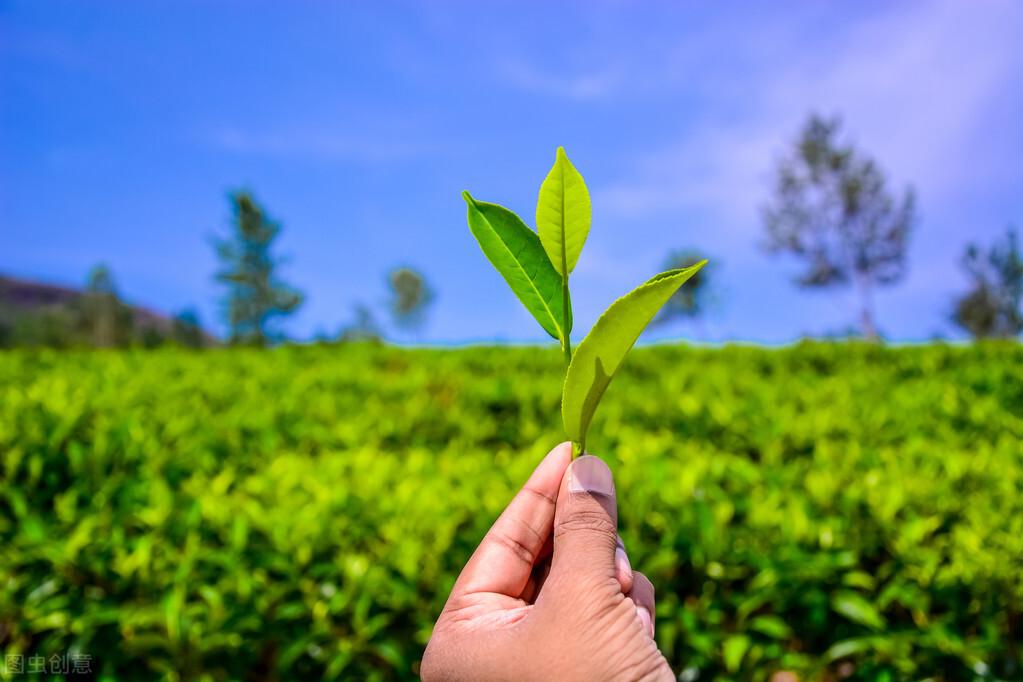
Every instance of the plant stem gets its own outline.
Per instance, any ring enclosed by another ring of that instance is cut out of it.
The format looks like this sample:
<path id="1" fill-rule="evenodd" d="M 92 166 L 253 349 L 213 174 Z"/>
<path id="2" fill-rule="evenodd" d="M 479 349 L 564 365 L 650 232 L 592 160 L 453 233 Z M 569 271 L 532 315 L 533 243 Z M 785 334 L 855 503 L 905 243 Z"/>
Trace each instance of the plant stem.
<path id="1" fill-rule="evenodd" d="M 569 320 L 571 315 L 567 263 L 564 244 L 562 246 L 562 257 L 563 275 L 562 279 L 563 309 L 562 327 L 563 337 L 563 345 L 566 373 L 571 363 L 572 357 Z M 572 460 L 582 454 L 582 444 L 574 442 L 572 444 Z"/>
<path id="2" fill-rule="evenodd" d="M 572 355 L 569 326 L 570 304 L 567 273 L 563 278 L 563 285 L 562 289 L 563 297 L 563 318 L 562 322 L 563 344 L 566 372 L 571 362 Z"/>

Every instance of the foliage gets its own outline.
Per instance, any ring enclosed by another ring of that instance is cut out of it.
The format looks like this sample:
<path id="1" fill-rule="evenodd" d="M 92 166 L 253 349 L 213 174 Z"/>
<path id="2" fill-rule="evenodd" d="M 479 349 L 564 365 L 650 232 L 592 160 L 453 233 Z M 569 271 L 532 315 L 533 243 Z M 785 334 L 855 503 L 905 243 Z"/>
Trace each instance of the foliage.
<path id="1" fill-rule="evenodd" d="M 410 350 L 352 344 L 330 347 L 99 352 L 9 352 L 0 354 L 0 644 L 4 654 L 85 652 L 105 679 L 412 679 L 432 624 L 459 569 L 537 460 L 561 437 L 556 396 L 561 382 L 559 353 L 529 348 Z M 622 534 L 634 562 L 658 587 L 657 638 L 672 665 L 701 680 L 763 680 L 776 670 L 794 670 L 806 679 L 1019 679 L 1019 617 L 1023 599 L 1023 347 L 994 344 L 890 348 L 861 344 L 807 344 L 775 351 L 738 347 L 707 351 L 665 346 L 636 349 L 590 429 L 591 449 L 613 464 L 621 507 Z"/>
<path id="2" fill-rule="evenodd" d="M 121 347 L 128 345 L 132 336 L 133 322 L 131 309 L 121 301 L 117 293 L 113 277 L 108 267 L 102 264 L 94 267 L 89 274 L 84 294 L 76 303 L 80 312 L 78 319 L 82 327 L 81 332 L 91 341 L 91 345 L 98 348 Z"/>
<path id="3" fill-rule="evenodd" d="M 571 347 L 572 315 L 569 280 L 589 233 L 591 222 L 591 204 L 588 191 L 581 175 L 569 160 L 563 148 L 557 147 L 555 162 L 541 186 L 536 211 L 537 233 L 533 233 L 518 216 L 502 206 L 477 201 L 464 190 L 469 227 L 487 257 L 527 309 L 547 332 L 561 343 L 566 367 L 566 378 L 563 386 L 562 411 L 565 430 L 573 444 L 573 456 L 584 452 L 588 426 L 608 385 L 630 349 L 660 309 L 685 281 L 705 265 L 705 260 L 686 269 L 663 272 L 614 302 L 602 315 L 593 329 L 583 340 L 574 358 Z"/>
<path id="4" fill-rule="evenodd" d="M 262 206 L 247 192 L 240 191 L 229 194 L 233 216 L 228 237 L 215 241 L 215 250 L 224 267 L 215 277 L 228 288 L 224 303 L 225 316 L 230 330 L 230 339 L 233 344 L 263 346 L 280 336 L 271 327 L 273 319 L 294 312 L 302 303 L 303 295 L 278 279 L 276 273 L 279 262 L 270 251 L 281 230 L 281 226 L 267 216 Z"/>
<path id="5" fill-rule="evenodd" d="M 684 286 L 675 292 L 657 315 L 651 324 L 664 325 L 680 319 L 695 319 L 703 316 L 707 310 L 710 289 L 709 285 L 714 269 L 709 263 L 693 275 Z M 661 267 L 665 270 L 685 269 L 708 260 L 703 253 L 694 249 L 673 250 L 668 256 Z"/>
<path id="6" fill-rule="evenodd" d="M 172 321 L 171 339 L 177 344 L 187 348 L 200 348 L 206 345 L 207 341 L 203 333 L 198 312 L 193 309 L 185 309 L 177 314 Z"/>
<path id="7" fill-rule="evenodd" d="M 1015 231 L 1010 228 L 1003 243 L 992 245 L 985 254 L 976 244 L 969 244 L 962 260 L 962 265 L 971 281 L 971 289 L 956 301 L 952 320 L 975 338 L 1010 338 L 1023 334 L 1023 258 Z"/>
<path id="8" fill-rule="evenodd" d="M 571 163 L 562 147 L 557 147 L 555 162 L 541 186 L 536 209 L 537 231 L 544 249 L 557 272 L 566 280 L 575 267 L 589 233 L 591 222 L 591 205 L 588 190 L 581 175 Z"/>
<path id="9" fill-rule="evenodd" d="M 0 348 L 40 347 L 57 348 L 66 348 L 79 345 L 87 345 L 89 339 L 81 338 L 79 321 L 76 309 L 69 305 L 47 306 L 43 308 L 27 310 L 7 304 L 0 304 Z"/>
<path id="10" fill-rule="evenodd" d="M 766 245 L 771 252 L 788 252 L 806 261 L 807 268 L 797 280 L 801 286 L 822 287 L 853 283 L 861 300 L 861 329 L 865 338 L 877 337 L 872 308 L 872 296 L 874 288 L 899 282 L 905 271 L 906 250 L 915 212 L 914 192 L 908 188 L 899 200 L 890 193 L 884 174 L 875 161 L 838 139 L 839 119 L 826 120 L 814 114 L 806 123 L 792 153 L 780 161 L 776 170 L 773 199 L 762 211 L 768 237 Z"/>
<path id="11" fill-rule="evenodd" d="M 704 263 L 700 263 L 687 269 L 669 271 L 658 275 L 614 302 L 597 321 L 578 349 L 566 373 L 562 399 L 562 417 L 568 437 L 584 451 L 588 429 L 597 407 L 607 387 L 642 332 L 665 303 Z"/>
<path id="12" fill-rule="evenodd" d="M 546 255 L 539 236 L 527 227 L 519 217 L 509 210 L 496 204 L 477 201 L 467 191 L 462 194 L 467 204 L 467 218 L 470 229 L 490 262 L 505 280 L 514 294 L 549 335 L 559 341 L 569 336 L 572 326 L 570 301 L 562 297 L 563 290 L 562 278 Z"/>
<path id="13" fill-rule="evenodd" d="M 337 339 L 342 342 L 378 342 L 382 340 L 382 331 L 371 309 L 363 303 L 358 303 L 353 308 L 353 320 L 342 328 Z"/>
<path id="14" fill-rule="evenodd" d="M 391 292 L 390 310 L 397 326 L 407 329 L 416 330 L 422 327 L 427 309 L 434 299 L 434 294 L 423 274 L 414 268 L 405 266 L 395 268 L 388 274 L 388 282 Z"/>

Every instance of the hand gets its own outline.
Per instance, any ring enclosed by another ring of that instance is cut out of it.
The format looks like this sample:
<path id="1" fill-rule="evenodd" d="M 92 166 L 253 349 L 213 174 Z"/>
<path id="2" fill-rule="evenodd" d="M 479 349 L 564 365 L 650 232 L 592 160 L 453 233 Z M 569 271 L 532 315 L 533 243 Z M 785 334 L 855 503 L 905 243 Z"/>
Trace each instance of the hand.
<path id="1" fill-rule="evenodd" d="M 571 444 L 564 443 L 551 450 L 485 536 L 457 580 L 437 622 L 422 661 L 421 674 L 425 681 L 439 680 L 675 680 L 653 639 L 654 587 L 641 573 L 633 572 L 617 531 L 617 508 L 612 473 L 599 458 L 587 455 L 571 461 Z"/>

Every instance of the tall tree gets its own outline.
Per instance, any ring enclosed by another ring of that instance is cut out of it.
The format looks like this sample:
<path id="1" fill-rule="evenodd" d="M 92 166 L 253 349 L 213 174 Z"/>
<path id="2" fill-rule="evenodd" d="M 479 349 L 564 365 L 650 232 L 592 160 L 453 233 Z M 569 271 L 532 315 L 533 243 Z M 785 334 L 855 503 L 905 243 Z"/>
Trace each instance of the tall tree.
<path id="1" fill-rule="evenodd" d="M 1013 338 L 1023 333 L 1023 259 L 1015 230 L 1010 227 L 1003 242 L 996 242 L 985 253 L 976 243 L 968 245 L 961 262 L 971 282 L 971 289 L 956 301 L 952 320 L 975 338 Z"/>
<path id="2" fill-rule="evenodd" d="M 701 318 L 707 312 L 710 291 L 708 284 L 713 274 L 713 265 L 709 263 L 687 281 L 685 286 L 678 289 L 661 309 L 654 321 L 655 325 L 664 325 L 679 320 L 695 320 Z M 662 269 L 667 270 L 687 268 L 707 258 L 699 251 L 694 249 L 673 250 L 665 260 Z"/>
<path id="3" fill-rule="evenodd" d="M 233 209 L 229 237 L 215 241 L 216 250 L 224 268 L 216 274 L 216 279 L 226 285 L 228 289 L 224 302 L 225 317 L 229 326 L 231 343 L 262 346 L 280 337 L 272 328 L 272 319 L 291 314 L 301 305 L 303 295 L 277 278 L 276 273 L 279 262 L 270 251 L 281 230 L 280 225 L 267 216 L 262 206 L 248 192 L 241 191 L 228 194 Z"/>
<path id="4" fill-rule="evenodd" d="M 131 308 L 120 300 L 111 271 L 106 265 L 100 264 L 90 270 L 84 292 L 77 306 L 79 322 L 78 326 L 87 343 L 95 347 L 117 347 L 130 345 L 133 335 L 133 314 Z"/>
<path id="5" fill-rule="evenodd" d="M 388 282 L 390 290 L 390 310 L 395 323 L 400 328 L 412 331 L 419 330 L 425 322 L 426 310 L 433 301 L 434 295 L 423 274 L 412 267 L 396 267 L 388 274 Z"/>
<path id="6" fill-rule="evenodd" d="M 353 321 L 341 329 L 339 336 L 339 342 L 379 342 L 382 338 L 381 330 L 371 309 L 363 303 L 357 303 L 353 309 Z"/>
<path id="7" fill-rule="evenodd" d="M 806 268 L 796 281 L 803 287 L 828 287 L 853 284 L 860 301 L 860 325 L 863 336 L 874 339 L 878 336 L 872 307 L 875 288 L 897 283 L 905 274 L 908 239 L 915 219 L 914 191 L 908 187 L 898 198 L 889 191 L 885 175 L 874 160 L 838 140 L 839 118 L 825 119 L 813 114 L 804 127 L 791 153 L 779 162 L 775 174 L 773 199 L 762 211 L 767 234 L 766 248 L 771 252 L 788 252 L 804 260 Z"/>

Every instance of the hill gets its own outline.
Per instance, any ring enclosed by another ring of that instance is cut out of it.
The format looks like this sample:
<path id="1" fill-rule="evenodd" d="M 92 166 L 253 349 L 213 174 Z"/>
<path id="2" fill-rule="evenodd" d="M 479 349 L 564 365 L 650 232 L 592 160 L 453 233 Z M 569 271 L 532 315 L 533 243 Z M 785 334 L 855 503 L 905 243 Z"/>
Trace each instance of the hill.
<path id="1" fill-rule="evenodd" d="M 0 274 L 0 346 L 42 345 L 47 346 L 92 345 L 126 345 L 133 342 L 148 346 L 174 336 L 181 323 L 169 316 L 145 307 L 129 304 L 119 299 L 115 293 L 102 294 L 107 298 L 98 302 L 105 305 L 89 305 L 96 294 L 77 289 L 13 277 Z M 93 344 L 96 334 L 90 334 L 91 329 L 104 312 L 108 313 L 124 326 L 123 343 Z M 203 345 L 212 345 L 217 341 L 211 334 L 198 329 Z"/>

